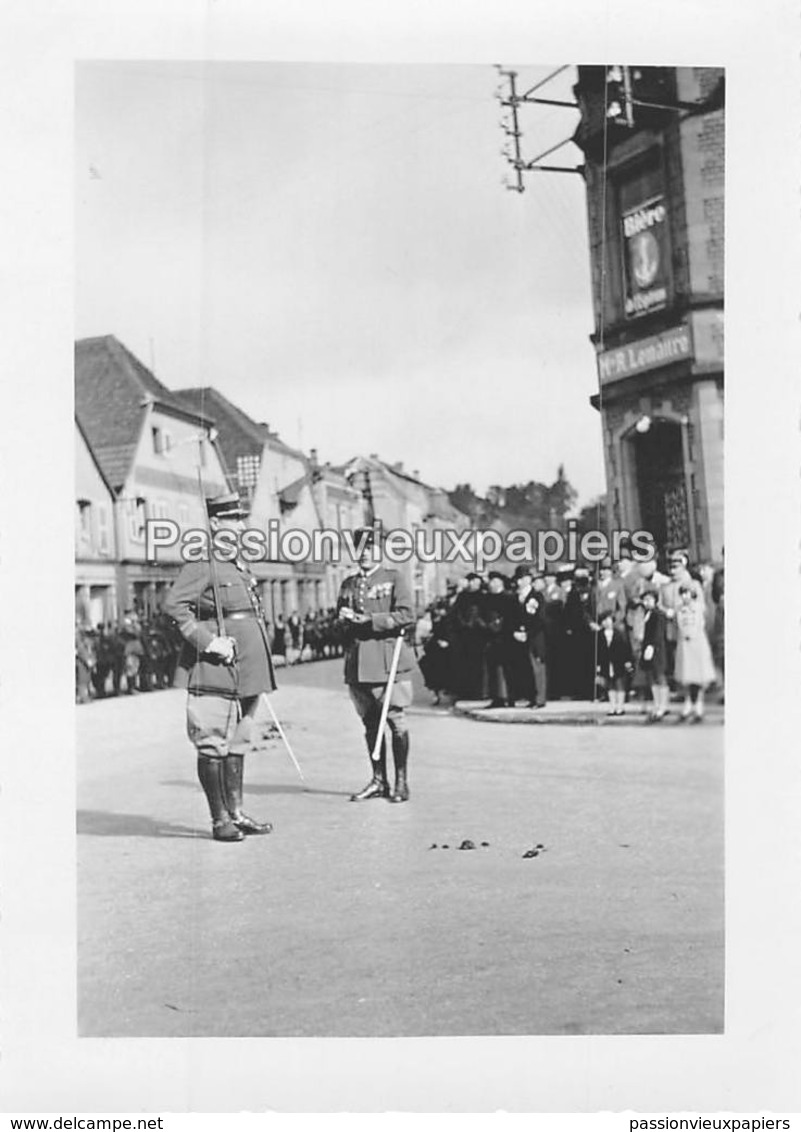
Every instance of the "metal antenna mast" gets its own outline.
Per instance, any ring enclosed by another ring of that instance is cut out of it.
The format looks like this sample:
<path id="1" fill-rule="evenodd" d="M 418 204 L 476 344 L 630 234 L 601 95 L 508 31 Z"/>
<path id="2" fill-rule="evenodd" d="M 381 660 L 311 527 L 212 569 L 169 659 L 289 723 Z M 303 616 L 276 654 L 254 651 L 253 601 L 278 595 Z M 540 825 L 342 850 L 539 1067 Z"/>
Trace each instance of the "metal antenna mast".
<path id="1" fill-rule="evenodd" d="M 583 175 L 584 169 L 583 165 L 573 167 L 541 164 L 541 160 L 573 140 L 571 136 L 543 151 L 530 161 L 524 160 L 521 150 L 518 108 L 524 104 L 538 104 L 577 109 L 579 105 L 573 101 L 535 97 L 534 93 L 570 66 L 561 66 L 522 94 L 517 91 L 517 71 L 506 70 L 498 63 L 497 68 L 500 78 L 508 80 L 508 91 L 500 87 L 496 93 L 502 107 L 507 108 L 511 114 L 511 122 L 503 118 L 500 124 L 508 138 L 512 139 L 514 149 L 512 153 L 506 145 L 500 153 L 515 171 L 515 183 L 510 183 L 505 177 L 503 183 L 507 189 L 521 193 L 525 190 L 523 173 L 533 171 L 571 173 Z"/>

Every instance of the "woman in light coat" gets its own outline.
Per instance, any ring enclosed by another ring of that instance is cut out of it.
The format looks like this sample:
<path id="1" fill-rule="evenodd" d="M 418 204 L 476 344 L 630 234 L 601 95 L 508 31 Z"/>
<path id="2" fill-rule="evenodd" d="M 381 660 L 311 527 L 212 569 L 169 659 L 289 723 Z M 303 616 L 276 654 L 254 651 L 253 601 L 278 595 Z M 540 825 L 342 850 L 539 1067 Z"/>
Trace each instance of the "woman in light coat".
<path id="1" fill-rule="evenodd" d="M 706 628 L 706 607 L 702 595 L 695 584 L 691 582 L 679 587 L 679 602 L 675 613 L 677 638 L 675 678 L 685 689 L 685 700 L 681 720 L 700 724 L 703 718 L 705 689 L 715 681 L 716 675 Z"/>

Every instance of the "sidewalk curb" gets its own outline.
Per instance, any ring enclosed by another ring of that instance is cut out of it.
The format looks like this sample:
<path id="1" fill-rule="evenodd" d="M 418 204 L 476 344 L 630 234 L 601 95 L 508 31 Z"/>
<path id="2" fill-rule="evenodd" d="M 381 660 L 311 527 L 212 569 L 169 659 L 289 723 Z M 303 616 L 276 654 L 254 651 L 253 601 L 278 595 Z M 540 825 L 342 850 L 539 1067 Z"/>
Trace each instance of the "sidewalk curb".
<path id="1" fill-rule="evenodd" d="M 579 709 L 571 712 L 556 710 L 552 711 L 521 708 L 504 708 L 492 709 L 467 706 L 465 702 L 457 702 L 449 707 L 452 714 L 477 721 L 498 724 L 576 726 L 647 726 L 647 714 L 641 710 L 626 711 L 623 717 L 608 717 L 605 704 L 595 708 Z M 714 705 L 705 712 L 704 725 L 719 726 L 724 725 L 724 712 L 722 706 Z M 674 711 L 661 724 L 653 726 L 668 727 L 681 726 L 678 712 Z"/>

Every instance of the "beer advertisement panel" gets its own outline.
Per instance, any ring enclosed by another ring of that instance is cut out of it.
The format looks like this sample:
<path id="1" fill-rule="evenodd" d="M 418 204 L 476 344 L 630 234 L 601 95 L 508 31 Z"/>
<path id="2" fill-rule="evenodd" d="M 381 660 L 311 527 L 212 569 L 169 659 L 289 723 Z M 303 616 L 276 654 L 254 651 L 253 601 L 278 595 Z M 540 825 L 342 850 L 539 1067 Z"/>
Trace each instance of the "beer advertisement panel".
<path id="1" fill-rule="evenodd" d="M 671 291 L 670 252 L 667 209 L 663 197 L 659 196 L 623 213 L 621 218 L 622 226 L 625 288 L 625 312 L 627 318 L 634 318 L 668 306 Z"/>

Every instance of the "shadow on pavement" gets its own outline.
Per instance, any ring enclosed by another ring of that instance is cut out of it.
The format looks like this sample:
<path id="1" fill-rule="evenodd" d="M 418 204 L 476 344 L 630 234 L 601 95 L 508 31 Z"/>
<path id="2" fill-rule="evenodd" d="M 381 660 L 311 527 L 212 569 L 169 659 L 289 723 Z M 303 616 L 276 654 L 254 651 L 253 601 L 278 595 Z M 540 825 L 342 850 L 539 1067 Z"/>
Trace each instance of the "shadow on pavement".
<path id="1" fill-rule="evenodd" d="M 303 786 L 302 784 L 262 784 L 245 782 L 245 796 L 252 794 L 259 795 L 290 794 L 305 794 L 338 797 L 349 797 L 352 792 L 351 790 L 326 790 Z M 168 780 L 161 782 L 161 786 L 172 787 L 196 787 L 196 783 L 185 780 Z"/>
<path id="2" fill-rule="evenodd" d="M 207 832 L 141 815 L 98 811 L 78 810 L 76 817 L 76 828 L 78 835 L 160 837 L 201 838 L 210 836 Z"/>

